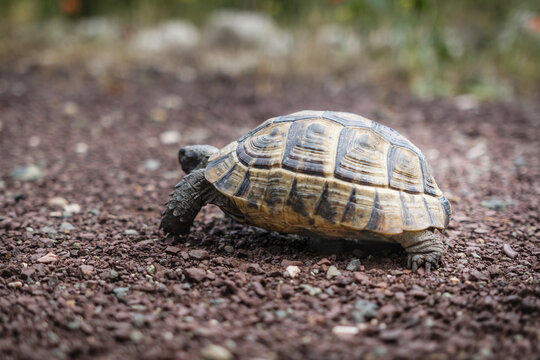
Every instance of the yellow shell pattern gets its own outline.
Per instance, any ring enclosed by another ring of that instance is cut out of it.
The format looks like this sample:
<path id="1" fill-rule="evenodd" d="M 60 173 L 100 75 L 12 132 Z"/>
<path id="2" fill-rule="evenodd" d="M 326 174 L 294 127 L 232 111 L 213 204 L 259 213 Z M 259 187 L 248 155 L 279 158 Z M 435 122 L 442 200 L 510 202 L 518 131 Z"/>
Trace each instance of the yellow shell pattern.
<path id="1" fill-rule="evenodd" d="M 310 234 L 335 238 L 354 238 L 357 231 L 369 231 L 384 235 L 400 234 L 404 231 L 418 231 L 430 228 L 446 228 L 450 217 L 450 205 L 435 182 L 420 150 L 396 131 L 355 114 L 338 112 L 304 111 L 268 120 L 242 138 L 228 145 L 212 156 L 206 169 L 205 177 L 222 193 L 232 199 L 244 216 L 241 220 L 253 225 L 272 230 L 289 233 Z"/>

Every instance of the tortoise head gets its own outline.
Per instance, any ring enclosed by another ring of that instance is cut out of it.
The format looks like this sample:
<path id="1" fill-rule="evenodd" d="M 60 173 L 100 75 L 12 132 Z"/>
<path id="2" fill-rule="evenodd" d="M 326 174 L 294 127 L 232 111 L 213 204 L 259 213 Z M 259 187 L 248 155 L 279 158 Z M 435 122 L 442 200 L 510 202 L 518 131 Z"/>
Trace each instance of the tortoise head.
<path id="1" fill-rule="evenodd" d="M 179 162 L 184 172 L 188 174 L 193 171 L 199 169 L 205 168 L 208 162 L 209 157 L 213 154 L 219 150 L 217 148 L 209 145 L 191 145 L 183 147 L 179 150 L 178 157 Z"/>

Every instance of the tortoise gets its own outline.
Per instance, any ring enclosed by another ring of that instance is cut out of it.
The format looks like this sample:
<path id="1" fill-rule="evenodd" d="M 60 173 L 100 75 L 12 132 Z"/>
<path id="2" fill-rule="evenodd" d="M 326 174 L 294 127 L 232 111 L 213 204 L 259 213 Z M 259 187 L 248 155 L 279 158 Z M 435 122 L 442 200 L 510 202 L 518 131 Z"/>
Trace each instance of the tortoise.
<path id="1" fill-rule="evenodd" d="M 427 271 L 436 266 L 445 247 L 445 243 L 439 231 L 447 227 L 451 214 L 450 204 L 437 185 L 425 158 L 419 149 L 395 130 L 353 113 L 308 110 L 269 119 L 242 137 L 219 150 L 211 145 L 193 145 L 180 148 L 178 156 L 182 168 L 187 174 L 176 186 L 165 206 L 160 226 L 166 234 L 179 235 L 188 233 L 196 215 L 205 204 L 215 204 L 235 220 L 269 230 L 331 239 L 370 240 L 399 243 L 408 255 L 407 266 L 415 272 L 423 264 Z"/>

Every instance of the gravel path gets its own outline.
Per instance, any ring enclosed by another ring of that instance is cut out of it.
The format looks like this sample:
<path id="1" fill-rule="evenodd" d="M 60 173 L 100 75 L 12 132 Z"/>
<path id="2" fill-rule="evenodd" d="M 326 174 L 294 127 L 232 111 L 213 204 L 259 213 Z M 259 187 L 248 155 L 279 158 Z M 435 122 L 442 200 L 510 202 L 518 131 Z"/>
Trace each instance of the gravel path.
<path id="1" fill-rule="evenodd" d="M 0 359 L 90 358 L 319 359 L 414 359 L 533 359 L 540 355 L 539 217 L 540 187 L 540 108 L 524 102 L 483 104 L 443 101 L 423 102 L 378 88 L 255 77 L 236 79 L 202 77 L 185 84 L 167 75 L 144 70 L 106 77 L 94 76 L 80 68 L 11 67 L 3 64 L 0 73 Z M 398 248 L 357 246 L 349 243 L 328 243 L 271 233 L 230 222 L 214 207 L 205 208 L 184 244 L 165 239 L 158 231 L 160 210 L 174 184 L 182 177 L 175 156 L 180 145 L 205 142 L 221 147 L 267 118 L 303 109 L 333 109 L 359 113 L 399 130 L 424 151 L 439 185 L 452 201 L 454 217 L 445 235 L 450 245 L 440 268 L 429 274 L 408 272 L 404 253 Z"/>

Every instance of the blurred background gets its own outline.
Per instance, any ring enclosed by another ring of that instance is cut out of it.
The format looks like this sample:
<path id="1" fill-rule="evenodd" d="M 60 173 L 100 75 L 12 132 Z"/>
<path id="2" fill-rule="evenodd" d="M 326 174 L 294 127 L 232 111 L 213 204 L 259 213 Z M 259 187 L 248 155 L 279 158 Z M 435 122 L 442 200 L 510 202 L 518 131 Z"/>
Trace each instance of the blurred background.
<path id="1" fill-rule="evenodd" d="M 407 90 L 422 98 L 466 96 L 465 100 L 506 99 L 515 96 L 539 94 L 540 85 L 540 1 L 455 0 L 450 1 L 410 0 L 321 0 L 301 1 L 279 0 L 163 0 L 1 0 L 0 5 L 0 59 L 16 57 L 21 68 L 37 61 L 42 65 L 80 63 L 95 74 L 122 71 L 131 67 L 145 66 L 173 74 L 183 81 L 189 81 L 202 73 L 235 76 L 250 73 L 332 79 L 333 82 L 370 82 Z"/>

